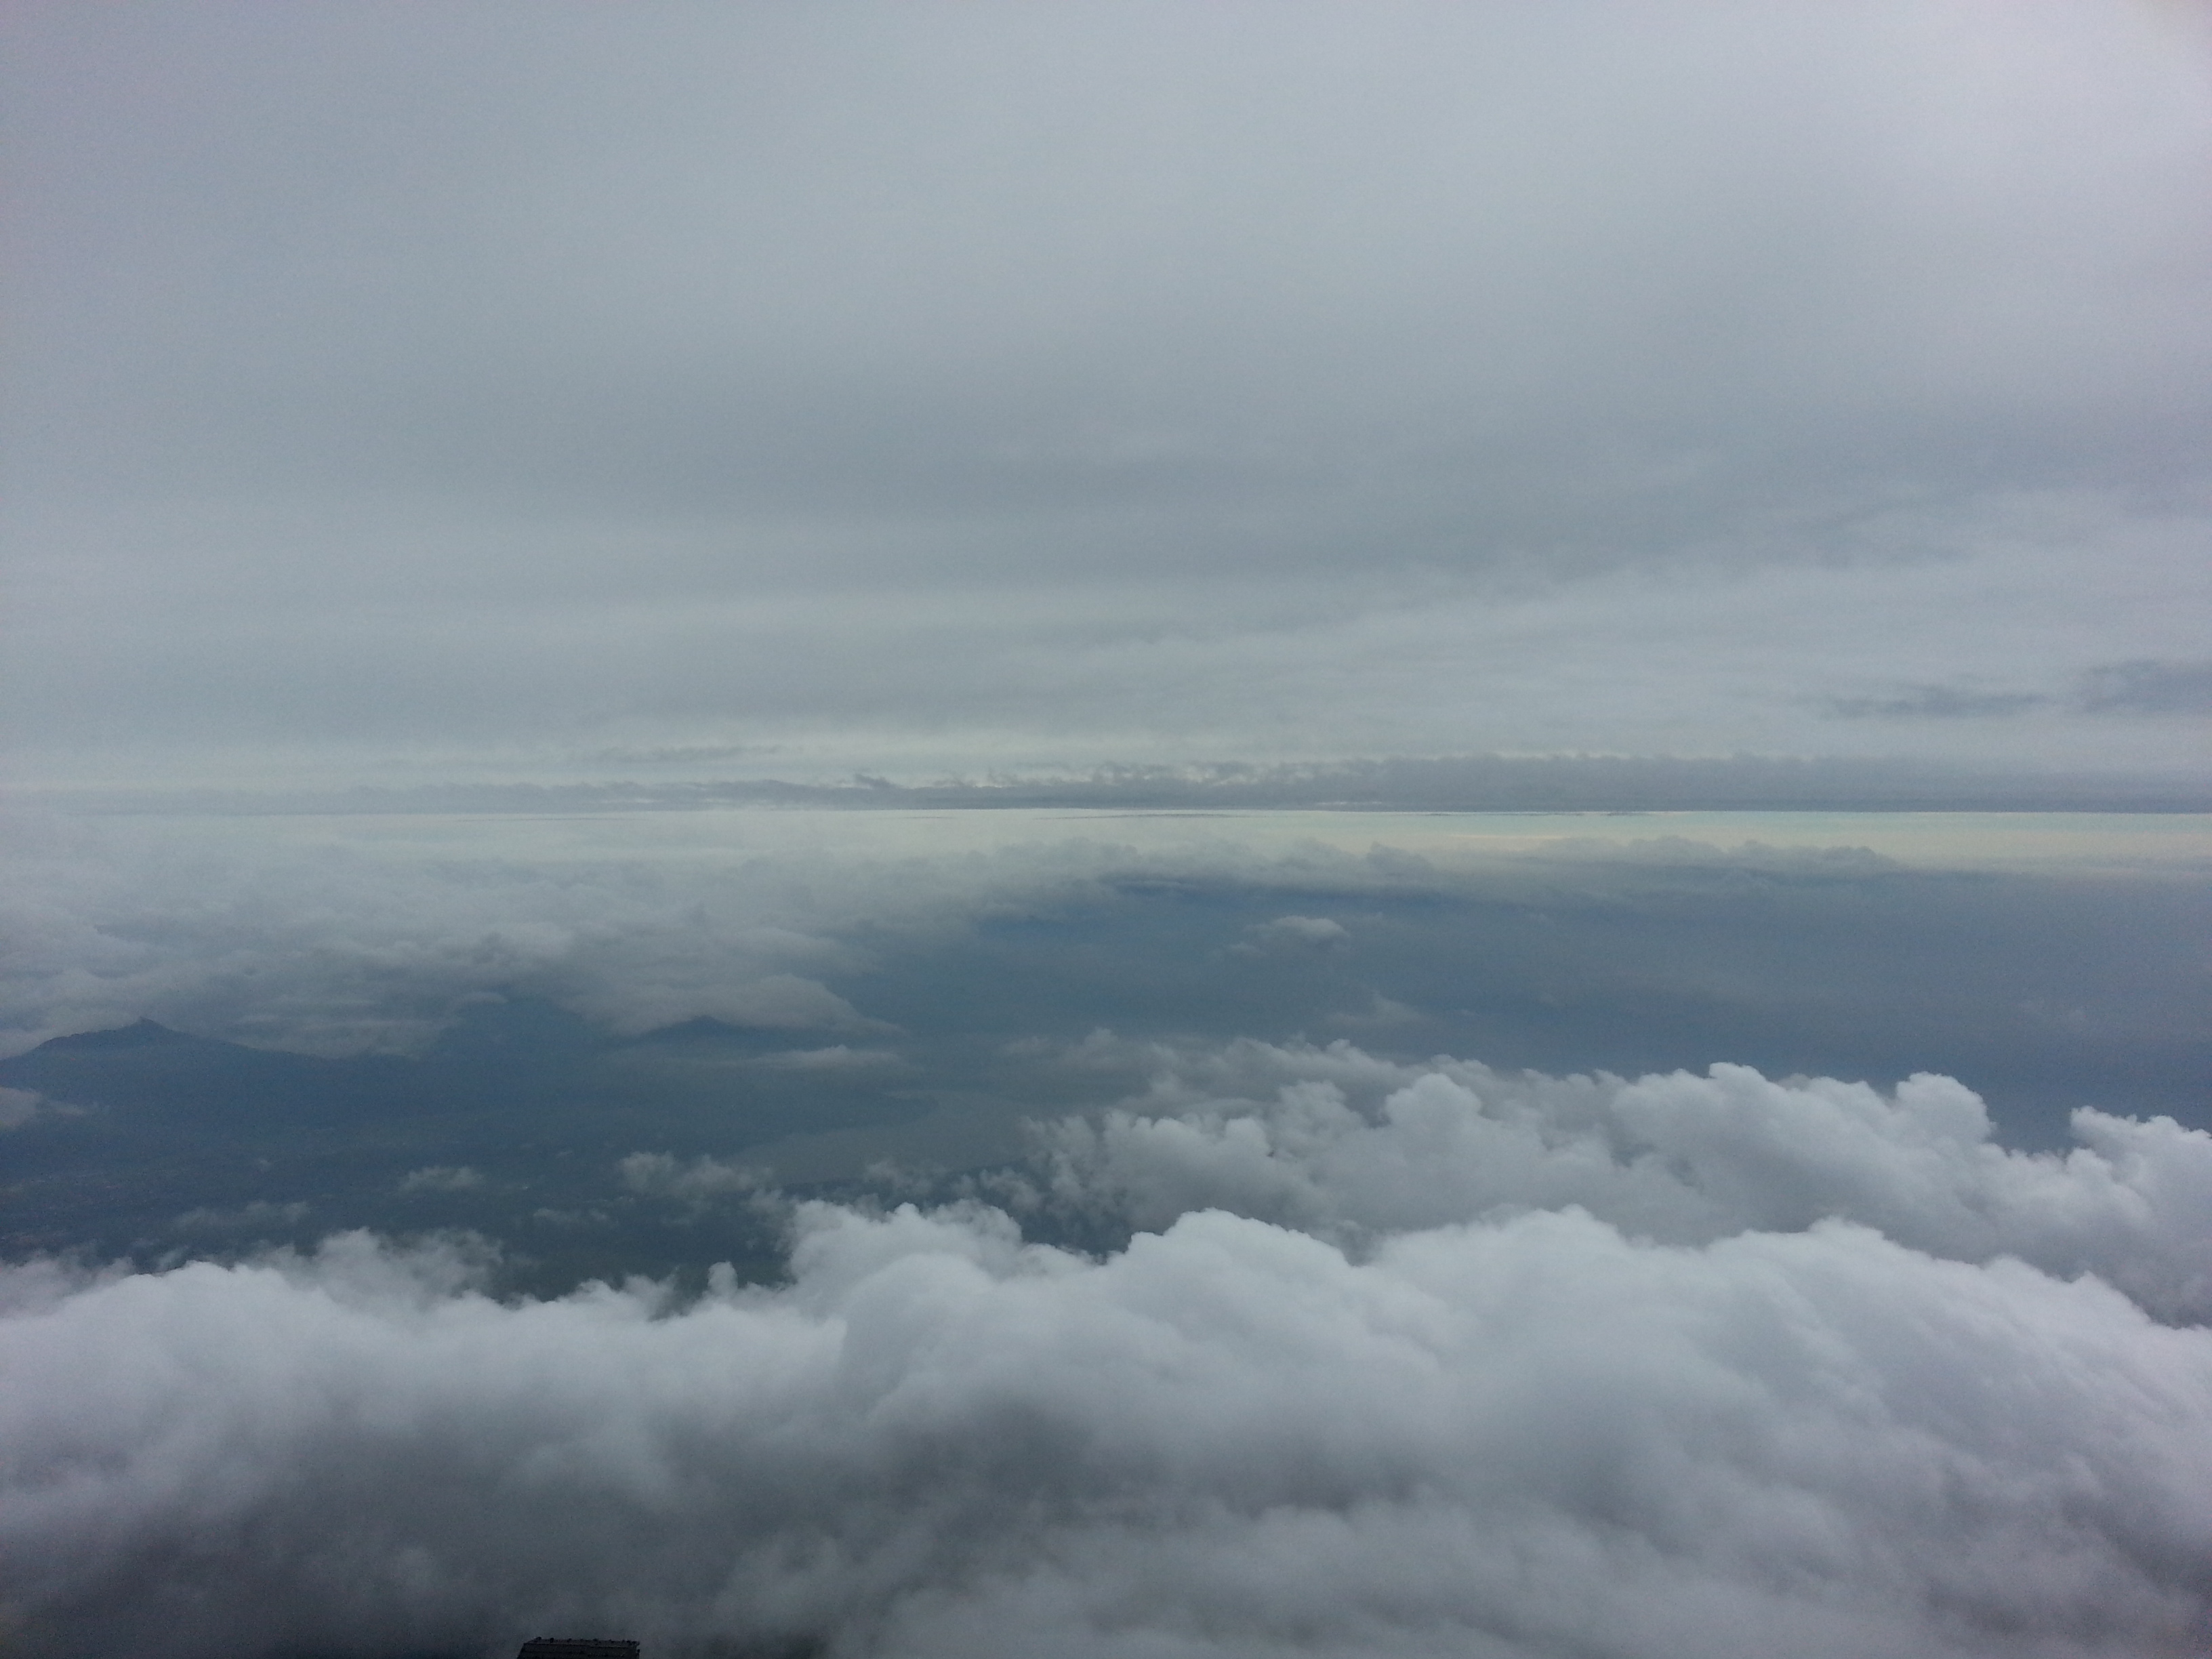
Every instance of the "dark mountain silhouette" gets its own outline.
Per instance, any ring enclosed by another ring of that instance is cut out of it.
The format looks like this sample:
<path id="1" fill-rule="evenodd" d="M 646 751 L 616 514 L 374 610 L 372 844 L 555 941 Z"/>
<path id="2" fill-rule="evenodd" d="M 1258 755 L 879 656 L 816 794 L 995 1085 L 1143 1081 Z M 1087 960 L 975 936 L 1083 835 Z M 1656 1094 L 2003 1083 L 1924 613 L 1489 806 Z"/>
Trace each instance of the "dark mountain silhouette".
<path id="1" fill-rule="evenodd" d="M 82 1249 L 150 1262 L 181 1248 L 196 1254 L 271 1243 L 306 1243 L 349 1226 L 398 1231 L 460 1226 L 507 1238 L 530 1235 L 539 1261 L 561 1260 L 605 1231 L 619 1158 L 636 1151 L 672 1146 L 725 1158 L 794 1132 L 901 1122 L 928 1109 L 881 1075 L 809 1072 L 753 1062 L 791 1046 L 792 1036 L 694 1020 L 662 1038 L 610 1036 L 550 1001 L 519 996 L 471 1005 L 422 1054 L 329 1056 L 270 1050 L 175 1030 L 151 1020 L 58 1037 L 0 1062 L 0 1085 L 35 1092 L 52 1105 L 8 1133 L 3 1254 Z M 653 1243 L 642 1256 L 592 1255 L 589 1272 L 659 1270 L 668 1261 L 696 1259 L 701 1239 Z M 750 1238 L 724 1238 L 713 1248 L 741 1257 L 757 1247 Z"/>

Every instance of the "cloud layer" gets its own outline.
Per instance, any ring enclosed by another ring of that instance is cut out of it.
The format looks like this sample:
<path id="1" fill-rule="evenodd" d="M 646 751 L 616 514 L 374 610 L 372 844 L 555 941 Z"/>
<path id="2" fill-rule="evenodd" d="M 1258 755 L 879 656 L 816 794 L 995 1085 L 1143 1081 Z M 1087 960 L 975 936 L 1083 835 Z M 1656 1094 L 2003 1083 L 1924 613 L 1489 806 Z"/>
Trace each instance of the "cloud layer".
<path id="1" fill-rule="evenodd" d="M 744 1290 L 724 1277 L 684 1306 L 649 1283 L 506 1305 L 471 1291 L 465 1252 L 335 1237 L 314 1255 L 112 1277 L 36 1264 L 6 1272 L 0 1530 L 17 1642 L 30 1654 L 483 1651 L 550 1628 L 626 1631 L 672 1656 L 819 1643 L 835 1655 L 1643 1655 L 2131 1656 L 2192 1651 L 2212 1611 L 2212 1514 L 2200 1468 L 2212 1420 L 2212 1332 L 2173 1319 L 2201 1312 L 2212 1139 L 2087 1115 L 2073 1158 L 2026 1159 L 1987 1145 L 1973 1097 L 1943 1079 L 1918 1079 L 1890 1098 L 1842 1083 L 1778 1084 L 1725 1066 L 1706 1079 L 1501 1079 L 1461 1062 L 1395 1070 L 1359 1054 L 1233 1046 L 1169 1066 L 1152 1102 L 1048 1160 L 1060 1201 L 1121 1206 L 1161 1226 L 1095 1258 L 1027 1243 L 996 1209 L 799 1210 L 787 1287 Z M 1202 1097 L 1228 1078 L 1282 1085 L 1264 1105 Z M 744 1182 L 719 1182 L 687 1201 L 761 1202 Z"/>
<path id="2" fill-rule="evenodd" d="M 2007 1135 L 2040 1146 L 2063 1140 L 2065 1113 L 2080 1103 L 2202 1121 L 2206 904 L 2194 821 L 2173 815 L 2122 824 L 2066 817 L 1456 818 L 1395 814 L 1127 815 L 1041 810 L 1032 812 L 751 811 L 412 817 L 21 818 L 5 824 L 15 871 L 0 916 L 0 1042 L 13 1054 L 51 1036 L 150 1019 L 195 1036 L 328 1055 L 421 1051 L 471 1008 L 515 997 L 553 1002 L 615 1038 L 707 1018 L 757 1032 L 750 1083 L 999 1091 L 1013 1109 L 1065 1084 L 1094 1103 L 1127 1080 L 1049 1077 L 1005 1046 L 1033 1037 L 1061 1044 L 1103 1023 L 1133 1037 L 1352 1036 L 1408 1057 L 1478 1052 L 1498 1066 L 1660 1071 L 1729 1056 L 1772 1070 L 1895 1079 L 1922 1067 L 1961 1075 L 1996 1102 Z M 1711 847 L 1665 831 L 1785 836 L 1796 844 Z M 409 1166 L 478 1162 L 478 1152 L 429 1147 Z M 678 1139 L 649 1148 L 727 1156 L 726 1143 Z M 28 1073 L 7 1083 L 69 1098 Z M 1848 844 L 1863 835 L 1911 862 Z"/>
<path id="3" fill-rule="evenodd" d="M 1192 1210 L 1222 1207 L 1347 1242 L 1531 1207 L 1582 1209 L 1639 1237 L 1698 1244 L 1750 1230 L 1793 1231 L 1843 1217 L 1917 1250 L 1976 1263 L 2008 1254 L 2057 1275 L 2096 1272 L 2162 1318 L 2212 1320 L 2212 1269 L 2201 1248 L 2212 1235 L 2212 1136 L 2162 1117 L 2146 1122 L 2083 1108 L 2073 1116 L 2077 1151 L 2027 1155 L 1995 1145 L 1984 1103 L 1952 1079 L 1921 1073 L 1887 1097 L 1865 1085 L 1821 1079 L 1776 1083 L 1742 1066 L 1648 1077 L 1504 1075 L 1470 1062 L 1388 1063 L 1340 1042 L 1322 1050 L 1247 1042 L 1203 1053 L 1152 1047 L 1153 1086 L 1141 1104 L 1039 1129 L 1052 1178 L 1024 1206 L 1099 1211 L 1152 1228 Z"/>
<path id="4" fill-rule="evenodd" d="M 757 757 L 777 775 L 1507 751 L 1917 755 L 1941 762 L 2179 768 L 2201 715 L 2212 312 L 2202 177 L 2212 149 L 2211 42 L 2179 9 L 2143 5 L 1575 6 L 856 5 L 821 15 L 711 8 L 455 5 L 354 15 L 248 1 L 113 17 L 60 3 L 9 9 L 9 140 L 29 247 L 12 286 L 8 691 L 29 776 L 116 784 L 625 776 L 619 754 Z"/>
<path id="5" fill-rule="evenodd" d="M 6 1046 L 136 1019 L 326 1055 L 418 1049 L 471 1007 L 562 1008 L 612 1041 L 702 1017 L 741 1028 L 679 1137 L 664 1106 L 546 1129 L 534 1086 L 482 1146 L 367 1144 L 339 1111 L 316 1156 L 368 1179 L 379 1216 L 555 1212 L 507 1145 L 568 1169 L 558 1201 L 691 1241 L 792 1218 L 787 1282 L 633 1283 L 508 1301 L 484 1237 L 337 1232 L 317 1249 L 127 1270 L 42 1259 L 0 1269 L 0 1644 L 33 1656 L 494 1656 L 541 1632 L 632 1633 L 659 1659 L 2117 1659 L 2200 1652 L 2212 1631 L 2212 1137 L 2166 1119 L 2081 1109 L 2065 1152 L 2011 1151 L 1964 1084 L 1904 1069 L 1971 1058 L 1997 1104 L 2202 1099 L 2202 847 L 2130 861 L 2116 831 L 2033 877 L 1905 870 L 1860 852 L 1567 849 L 1450 869 L 1387 846 L 1052 844 L 844 814 L 550 814 L 792 797 L 764 784 L 986 778 L 905 805 L 1006 802 L 1012 779 L 1074 780 L 1045 805 L 1516 804 L 1787 805 L 2080 804 L 2038 773 L 2130 774 L 2138 804 L 2203 805 L 2212 389 L 2211 38 L 2172 8 L 1917 0 L 1845 8 L 1226 4 L 308 8 L 252 0 L 117 9 L 32 0 L 0 15 L 13 207 L 1 690 L 21 777 L 99 788 L 268 791 L 427 816 L 27 823 L 9 889 L 0 1011 Z M 85 1101 L 0 1091 L 8 1146 L 40 1152 L 52 1237 L 100 1224 L 191 1254 L 356 1218 L 214 1110 L 150 1141 L 126 1099 Z M 901 1108 L 931 1208 L 791 1203 L 745 1158 L 836 1095 L 856 1164 Z M 1039 1130 L 1030 1161 L 983 1170 L 980 1127 L 1108 1098 L 1149 1074 L 1149 1093 Z M 1883 1085 L 1609 1058 L 1683 1048 Z M 1654 1075 L 1506 1073 L 1434 1049 Z M 2002 798 L 1911 792 L 1974 767 Z M 492 829 L 428 814 L 525 806 Z"/>
<path id="6" fill-rule="evenodd" d="M 819 975 L 856 957 L 824 934 L 872 908 L 887 921 L 901 909 L 884 873 L 848 863 L 834 893 L 817 890 L 827 869 L 817 861 L 726 860 L 663 864 L 633 840 L 619 855 L 544 865 L 504 856 L 380 856 L 374 842 L 285 847 L 264 824 L 240 837 L 183 838 L 167 827 L 120 840 L 85 824 L 32 819 L 9 824 L 15 865 L 24 878 L 9 906 L 11 941 L 0 957 L 0 1021 L 39 1037 L 153 1017 L 186 1029 L 291 1048 L 335 1053 L 419 1045 L 471 997 L 516 991 L 554 996 L 613 1030 L 637 1032 L 706 1016 L 753 1028 L 861 1032 L 872 1023 L 822 984 Z"/>

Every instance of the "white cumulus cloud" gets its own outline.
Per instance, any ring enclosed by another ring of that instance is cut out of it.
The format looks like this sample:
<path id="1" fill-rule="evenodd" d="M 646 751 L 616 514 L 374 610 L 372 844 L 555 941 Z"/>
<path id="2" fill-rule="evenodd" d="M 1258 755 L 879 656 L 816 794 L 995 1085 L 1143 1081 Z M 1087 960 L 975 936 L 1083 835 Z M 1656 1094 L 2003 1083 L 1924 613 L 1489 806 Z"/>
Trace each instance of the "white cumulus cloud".
<path id="1" fill-rule="evenodd" d="M 1541 1208 L 1579 1206 L 1638 1236 L 1670 1243 L 1704 1243 L 1747 1231 L 1799 1231 L 1826 1218 L 1848 1218 L 1917 1249 L 1976 1263 L 2011 1254 L 2057 1274 L 2100 1273 L 2163 1318 L 2212 1317 L 2212 1135 L 2160 1116 L 2143 1121 L 2083 1108 L 2071 1120 L 2078 1147 L 2065 1154 L 2021 1152 L 1996 1144 L 1982 1099 L 1951 1078 L 1917 1074 L 1890 1092 L 1828 1079 L 1773 1080 L 1740 1065 L 1638 1079 L 1504 1073 L 1462 1060 L 1399 1065 L 1340 1042 L 1326 1048 L 1244 1042 L 1207 1050 L 1127 1045 L 1157 1067 L 1150 1096 L 1097 1120 L 1066 1119 L 1038 1130 L 1052 1172 L 1049 1201 L 1156 1227 L 1191 1209 L 1222 1207 L 1345 1241 Z"/>
<path id="2" fill-rule="evenodd" d="M 2069 1158 L 2026 1157 L 1990 1146 L 1974 1097 L 1936 1077 L 1896 1091 L 1758 1077 L 1504 1078 L 1460 1061 L 1401 1069 L 1358 1053 L 1243 1045 L 1176 1055 L 1146 1106 L 1056 1146 L 1061 1196 L 1188 1208 L 1100 1257 L 1030 1243 L 1001 1211 L 799 1207 L 787 1285 L 744 1288 L 723 1269 L 689 1303 L 648 1282 L 505 1304 L 474 1290 L 465 1250 L 335 1237 L 315 1254 L 94 1277 L 37 1262 L 0 1276 L 0 1534 L 9 1622 L 27 1654 L 492 1651 L 545 1629 L 620 1631 L 669 1656 L 814 1641 L 836 1656 L 2124 1656 L 2187 1652 L 2212 1610 L 2212 1501 L 2201 1472 L 2212 1433 L 2212 1330 L 2180 1322 L 2200 1291 L 2208 1139 L 2166 1126 L 2089 1117 Z M 749 1191 L 743 1171 L 642 1154 L 623 1167 L 637 1190 Z"/>

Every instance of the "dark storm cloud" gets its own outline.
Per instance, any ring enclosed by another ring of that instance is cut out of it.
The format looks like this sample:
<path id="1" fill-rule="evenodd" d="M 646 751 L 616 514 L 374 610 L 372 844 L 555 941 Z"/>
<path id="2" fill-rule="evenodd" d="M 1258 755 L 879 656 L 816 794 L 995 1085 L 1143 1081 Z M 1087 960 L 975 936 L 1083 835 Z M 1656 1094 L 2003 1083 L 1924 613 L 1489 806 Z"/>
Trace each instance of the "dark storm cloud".
<path id="1" fill-rule="evenodd" d="M 2204 42 L 2122 7 L 1772 9 L 949 7 L 14 8 L 10 141 L 30 254 L 15 282 L 11 419 L 18 727 L 47 772 L 356 771 L 381 755 L 545 771 L 550 752 L 717 756 L 776 744 L 877 767 L 1465 751 L 1819 752 L 1821 701 L 2185 656 L 2203 626 L 2184 578 L 2202 544 L 2207 369 Z M 2156 742 L 2118 758 L 2059 709 L 2015 723 L 2015 758 L 2160 763 Z M 1911 740 L 1957 760 L 1961 736 L 1931 720 Z"/>

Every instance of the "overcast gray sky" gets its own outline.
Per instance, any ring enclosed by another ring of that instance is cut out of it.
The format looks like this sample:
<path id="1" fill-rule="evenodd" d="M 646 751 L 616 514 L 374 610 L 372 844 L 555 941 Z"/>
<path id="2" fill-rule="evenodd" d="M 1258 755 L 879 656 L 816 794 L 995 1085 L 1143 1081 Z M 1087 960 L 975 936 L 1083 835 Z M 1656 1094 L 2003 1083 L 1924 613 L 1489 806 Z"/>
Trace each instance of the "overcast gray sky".
<path id="1" fill-rule="evenodd" d="M 1455 804 L 1454 792 L 1620 808 L 1534 775 L 1630 779 L 1657 806 L 1704 777 L 1740 806 L 1796 776 L 1913 792 L 1977 768 L 2168 775 L 2212 799 L 2212 21 L 2154 0 L 1299 4 L 1297 0 L 15 3 L 0 9 L 0 133 L 9 229 L 0 428 L 0 711 L 15 779 L 173 811 L 15 813 L 0 927 L 0 1045 L 9 1059 L 0 1131 L 34 1209 L 0 1261 L 0 1622 L 28 1655 L 506 1651 L 537 1631 L 628 1632 L 653 1653 L 1516 1659 L 1571 1653 L 2090 1659 L 2200 1647 L 2212 1601 L 2212 1350 L 2201 817 L 1516 817 L 1136 814 L 1119 781 L 1188 763 L 1179 802 Z M 598 1273 L 653 1237 L 708 1280 L 500 1300 L 486 1241 Z M 746 1288 L 711 1261 L 738 1219 L 790 1227 L 787 1282 Z M 1097 769 L 1096 787 L 828 792 L 760 785 Z M 605 806 L 872 799 L 921 809 L 988 798 L 1024 812 L 596 811 Z M 864 1200 L 793 1206 L 788 1182 L 870 1174 Z"/>
<path id="2" fill-rule="evenodd" d="M 2212 30 L 2180 5 L 15 5 L 6 18 L 11 260 L 6 673 L 18 776 L 33 783 L 608 775 L 632 764 L 786 776 L 1492 751 L 1896 756 L 1980 764 L 2206 771 L 2212 691 Z"/>

